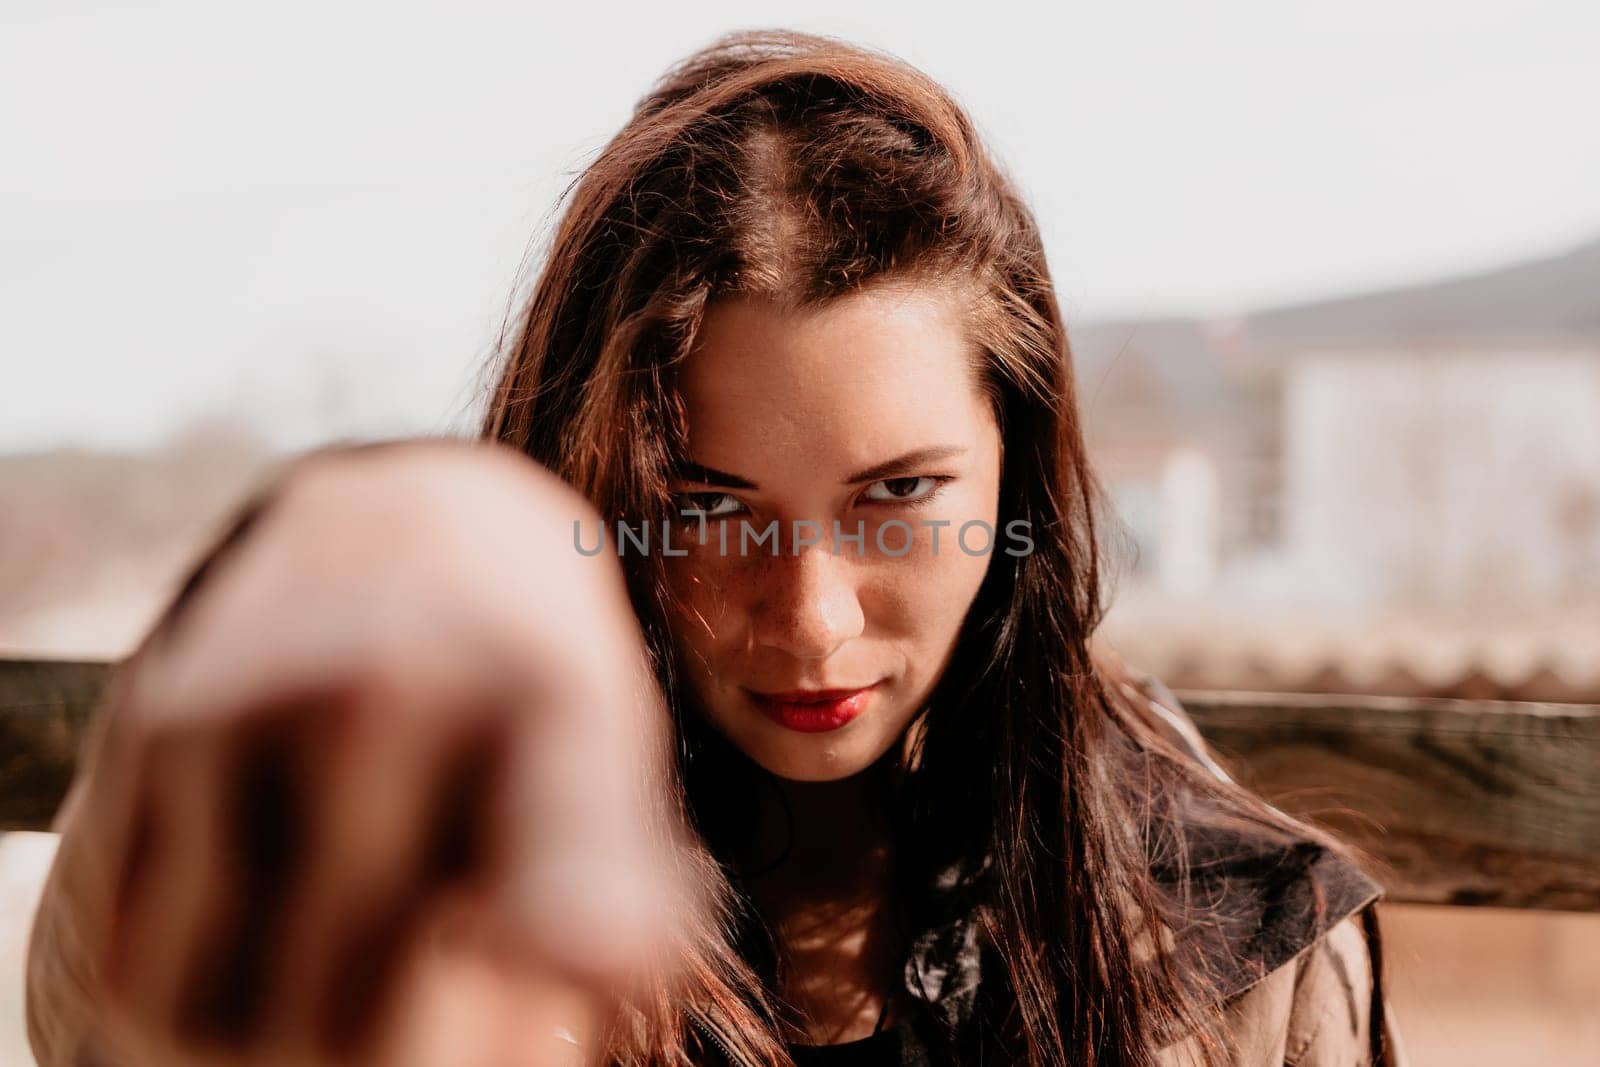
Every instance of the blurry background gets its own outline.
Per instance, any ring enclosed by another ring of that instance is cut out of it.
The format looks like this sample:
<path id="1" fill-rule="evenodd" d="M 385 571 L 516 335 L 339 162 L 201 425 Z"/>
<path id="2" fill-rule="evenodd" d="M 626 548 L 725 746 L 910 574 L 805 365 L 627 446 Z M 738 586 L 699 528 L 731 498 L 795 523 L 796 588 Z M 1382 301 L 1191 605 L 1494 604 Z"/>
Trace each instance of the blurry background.
<path id="1" fill-rule="evenodd" d="M 559 195 L 666 65 L 729 28 L 775 24 L 835 34 L 894 51 L 938 77 L 968 105 L 1036 207 L 1073 332 L 1080 390 L 1100 468 L 1124 525 L 1125 566 L 1107 633 L 1127 656 L 1176 685 L 1600 702 L 1600 122 L 1600 13 L 1587 1 L 1282 3 L 993 5 L 945 10 L 911 2 L 622 6 L 444 3 L 218 5 L 8 0 L 0 18 L 0 653 L 115 657 L 130 647 L 216 524 L 278 456 L 324 441 L 469 429 L 489 356 L 522 270 L 534 264 Z M 1600 1064 L 1600 917 L 1397 907 L 1389 912 L 1397 1006 L 1414 1055 L 1421 1064 Z M 0 1063 L 27 1063 L 19 1032 L 21 940 L 51 839 L 15 833 L 0 840 Z"/>

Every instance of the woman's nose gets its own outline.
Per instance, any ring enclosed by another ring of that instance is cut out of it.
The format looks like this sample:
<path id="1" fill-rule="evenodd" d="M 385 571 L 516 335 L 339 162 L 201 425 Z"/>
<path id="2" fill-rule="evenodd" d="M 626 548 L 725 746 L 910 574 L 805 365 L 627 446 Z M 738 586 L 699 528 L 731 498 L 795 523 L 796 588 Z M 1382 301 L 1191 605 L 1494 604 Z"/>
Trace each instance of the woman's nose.
<path id="1" fill-rule="evenodd" d="M 825 543 L 806 547 L 794 556 L 786 544 L 777 556 L 761 556 L 761 569 L 756 579 L 753 630 L 756 643 L 779 649 L 799 658 L 823 659 L 864 631 L 864 617 L 849 556 L 832 553 Z"/>

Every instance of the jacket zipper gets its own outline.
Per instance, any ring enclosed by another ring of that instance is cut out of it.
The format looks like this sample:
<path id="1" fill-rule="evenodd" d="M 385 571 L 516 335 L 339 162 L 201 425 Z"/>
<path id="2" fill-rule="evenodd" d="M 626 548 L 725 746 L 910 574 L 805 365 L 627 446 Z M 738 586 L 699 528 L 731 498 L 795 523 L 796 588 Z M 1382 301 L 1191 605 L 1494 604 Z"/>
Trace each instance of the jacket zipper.
<path id="1" fill-rule="evenodd" d="M 703 1032 L 722 1053 L 727 1063 L 732 1067 L 754 1067 L 747 1061 L 734 1055 L 729 1046 L 722 1038 L 718 1030 L 711 1022 L 695 1018 L 694 1025 Z"/>

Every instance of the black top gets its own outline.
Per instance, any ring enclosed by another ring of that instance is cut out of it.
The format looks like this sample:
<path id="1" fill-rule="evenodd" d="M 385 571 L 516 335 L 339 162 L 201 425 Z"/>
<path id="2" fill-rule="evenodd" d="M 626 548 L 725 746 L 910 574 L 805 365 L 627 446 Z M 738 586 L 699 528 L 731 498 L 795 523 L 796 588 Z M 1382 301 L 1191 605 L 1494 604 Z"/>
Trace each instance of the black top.
<path id="1" fill-rule="evenodd" d="M 888 1029 L 858 1040 L 837 1044 L 816 1046 L 812 1045 L 790 1045 L 788 1050 L 797 1067 L 901 1067 L 901 1042 L 898 1030 Z"/>

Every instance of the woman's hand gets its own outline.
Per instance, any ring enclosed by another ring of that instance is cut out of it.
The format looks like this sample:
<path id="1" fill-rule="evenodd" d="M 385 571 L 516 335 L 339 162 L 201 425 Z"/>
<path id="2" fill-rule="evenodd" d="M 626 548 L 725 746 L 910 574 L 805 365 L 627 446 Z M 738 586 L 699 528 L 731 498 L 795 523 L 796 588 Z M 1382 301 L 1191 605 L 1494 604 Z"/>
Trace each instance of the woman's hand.
<path id="1" fill-rule="evenodd" d="M 52 998 L 81 996 L 109 1061 L 158 1064 L 367 1062 L 450 1065 L 582 1062 L 563 1030 L 582 1040 L 603 1025 L 608 1001 L 653 966 L 670 967 L 675 918 L 694 906 L 664 788 L 669 728 L 615 558 L 575 552 L 571 524 L 597 518 L 586 502 L 547 471 L 499 447 L 418 443 L 329 454 L 304 462 L 117 678 L 88 771 L 75 785 L 59 823 L 63 840 L 41 910 L 29 972 L 35 1044 L 51 1045 Z"/>

